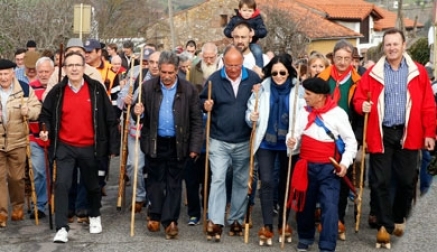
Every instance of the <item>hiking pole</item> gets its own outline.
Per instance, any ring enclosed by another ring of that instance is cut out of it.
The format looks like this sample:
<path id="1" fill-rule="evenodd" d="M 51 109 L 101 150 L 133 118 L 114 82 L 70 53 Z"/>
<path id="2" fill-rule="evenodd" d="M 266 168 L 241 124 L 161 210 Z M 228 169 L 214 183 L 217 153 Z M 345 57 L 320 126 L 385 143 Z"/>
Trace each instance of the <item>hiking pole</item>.
<path id="1" fill-rule="evenodd" d="M 289 190 L 291 174 L 292 164 L 292 151 L 290 148 L 289 153 L 289 157 L 287 171 L 286 186 L 285 190 L 283 206 L 282 221 L 282 232 L 280 235 L 281 249 L 284 249 L 285 243 L 285 234 L 287 212 L 287 206 Z M 292 110 L 293 115 L 291 129 L 291 138 L 294 138 L 295 127 L 296 125 L 297 103 L 299 92 L 298 92 L 300 80 L 299 81 L 300 69 L 300 64 L 297 71 L 297 78 L 296 76 L 297 81 L 295 87 L 294 93 L 293 108 L 293 112 Z"/>
<path id="2" fill-rule="evenodd" d="M 205 168 L 204 185 L 203 206 L 203 230 L 206 234 L 207 230 L 207 221 L 208 193 L 208 189 L 209 167 L 209 141 L 210 133 L 211 115 L 211 111 L 208 111 L 207 114 L 206 130 L 205 137 L 206 143 L 205 164 Z M 207 99 L 211 101 L 212 91 L 212 82 L 208 81 L 208 90 Z"/>
<path id="3" fill-rule="evenodd" d="M 37 198 L 35 190 L 35 186 L 34 175 L 31 158 L 30 142 L 29 137 L 29 129 L 28 118 L 27 114 L 23 116 L 23 120 L 25 131 L 27 135 L 26 142 L 26 150 L 27 158 L 29 169 L 29 178 L 31 186 L 31 196 L 34 206 L 35 225 L 39 225 L 38 213 L 37 202 Z M 21 107 L 25 106 L 24 105 L 24 96 L 21 96 Z"/>
<path id="4" fill-rule="evenodd" d="M 133 187 L 131 213 L 131 236 L 134 236 L 135 214 L 135 210 L 137 179 L 138 172 L 139 154 L 139 140 L 140 120 L 141 114 L 139 114 L 138 116 L 137 114 L 136 125 L 135 150 L 135 162 L 133 180 Z M 142 71 L 143 53 L 144 47 L 141 48 L 140 61 L 140 65 L 138 93 L 138 104 L 141 104 L 142 86 Z"/>
<path id="5" fill-rule="evenodd" d="M 46 180 L 46 184 L 48 204 L 49 225 L 51 230 L 53 229 L 53 225 L 52 214 L 51 208 L 52 208 L 50 199 L 51 197 L 51 189 L 52 185 L 50 177 L 50 171 L 48 155 L 47 142 L 47 140 L 44 144 L 44 150 L 45 164 Z M 43 122 L 41 125 L 41 131 L 45 132 L 47 131 L 45 122 L 44 124 Z"/>
<path id="6" fill-rule="evenodd" d="M 356 220 L 355 227 L 356 234 L 359 230 L 360 221 L 361 215 L 362 199 L 363 191 L 363 184 L 364 174 L 365 160 L 366 138 L 368 119 L 368 114 L 370 113 L 365 113 L 364 118 L 363 140 L 362 149 L 362 153 L 360 169 L 359 192 L 357 197 L 355 203 L 357 206 Z M 370 102 L 371 100 L 371 93 L 367 91 L 367 101 Z"/>
<path id="7" fill-rule="evenodd" d="M 250 155 L 249 170 L 248 187 L 248 191 L 247 200 L 248 198 L 246 213 L 245 219 L 244 242 L 245 243 L 247 244 L 249 240 L 250 218 L 251 213 L 250 208 L 250 197 L 252 193 L 253 188 L 252 187 L 253 174 L 254 166 L 254 146 L 256 134 L 256 129 L 257 121 L 253 121 L 252 124 L 252 130 L 250 140 Z M 254 112 L 256 113 L 258 110 L 258 98 L 259 90 L 255 90 L 255 99 Z"/>
<path id="8" fill-rule="evenodd" d="M 128 104 L 125 116 L 123 125 L 122 140 L 122 148 L 120 160 L 119 179 L 119 184 L 117 202 L 116 206 L 118 211 L 121 211 L 124 200 L 125 192 L 126 167 L 127 163 L 128 148 L 129 126 L 130 116 L 131 104 Z M 133 91 L 133 74 L 134 60 L 131 61 L 131 66 L 129 82 L 129 90 L 127 95 L 131 95 Z M 141 68 L 140 71 L 141 74 Z"/>

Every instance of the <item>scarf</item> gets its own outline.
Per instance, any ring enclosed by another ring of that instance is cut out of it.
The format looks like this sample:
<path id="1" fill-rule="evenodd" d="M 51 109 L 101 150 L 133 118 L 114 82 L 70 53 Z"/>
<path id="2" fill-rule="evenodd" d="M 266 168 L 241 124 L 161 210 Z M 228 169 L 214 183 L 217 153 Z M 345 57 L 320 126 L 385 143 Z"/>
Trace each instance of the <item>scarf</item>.
<path id="1" fill-rule="evenodd" d="M 306 135 L 302 135 L 300 153 L 300 159 L 296 164 L 294 168 L 293 173 L 291 180 L 290 187 L 290 196 L 287 203 L 287 206 L 290 207 L 297 212 L 301 212 L 304 210 L 306 198 L 306 194 L 308 186 L 308 162 L 313 163 L 329 163 L 329 157 L 335 148 L 334 142 L 322 142 L 310 137 Z"/>
<path id="2" fill-rule="evenodd" d="M 333 96 L 334 101 L 337 103 L 341 96 L 339 85 L 346 77 L 350 76 L 351 70 L 352 72 L 353 67 L 351 64 L 341 76 L 338 72 L 336 67 L 334 66 L 332 67 L 331 72 L 331 76 L 334 80 L 336 83 L 336 85 L 334 89 Z"/>
<path id="3" fill-rule="evenodd" d="M 337 103 L 329 96 L 328 95 L 325 104 L 322 108 L 318 109 L 316 109 L 306 106 L 305 108 L 309 113 L 308 118 L 308 122 L 305 128 L 305 130 L 309 128 L 313 122 L 315 122 L 316 117 L 319 116 L 321 119 L 321 114 L 325 113 L 330 110 L 337 106 Z"/>
<path id="4" fill-rule="evenodd" d="M 276 84 L 271 78 L 270 106 L 270 110 L 267 129 L 264 140 L 270 145 L 275 146 L 278 141 L 285 141 L 286 135 L 288 131 L 289 123 L 289 96 L 292 85 L 290 79 L 287 79 L 285 83 L 281 85 Z"/>

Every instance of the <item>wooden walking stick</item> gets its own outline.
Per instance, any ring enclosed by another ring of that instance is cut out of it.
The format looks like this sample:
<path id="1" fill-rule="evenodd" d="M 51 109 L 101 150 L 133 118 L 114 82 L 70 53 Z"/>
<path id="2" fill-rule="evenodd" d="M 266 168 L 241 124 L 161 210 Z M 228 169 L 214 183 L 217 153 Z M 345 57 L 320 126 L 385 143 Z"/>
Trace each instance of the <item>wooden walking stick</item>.
<path id="1" fill-rule="evenodd" d="M 252 122 L 252 130 L 250 140 L 250 157 L 249 168 L 248 189 L 248 193 L 247 197 L 248 199 L 246 213 L 245 219 L 244 242 L 247 244 L 249 240 L 250 220 L 251 211 L 250 210 L 250 197 L 252 193 L 253 188 L 252 187 L 253 174 L 254 166 L 254 145 L 256 134 L 256 129 L 257 121 L 253 121 L 255 122 Z M 254 112 L 256 113 L 258 110 L 258 98 L 259 90 L 255 90 L 255 97 Z"/>
<path id="2" fill-rule="evenodd" d="M 50 200 L 49 198 L 51 205 L 51 209 L 50 210 L 53 215 L 55 211 L 55 185 L 56 181 L 57 171 L 56 159 L 53 160 L 52 178 L 52 182 Z M 64 58 L 64 46 L 61 42 L 60 46 L 60 50 L 59 59 L 58 83 L 61 82 L 62 78 L 62 69 Z"/>
<path id="3" fill-rule="evenodd" d="M 363 186 L 364 170 L 365 164 L 366 144 L 366 137 L 368 118 L 368 114 L 370 113 L 365 113 L 364 118 L 363 140 L 362 149 L 362 153 L 360 169 L 359 191 L 358 195 L 356 199 L 355 204 L 357 205 L 355 229 L 355 233 L 359 231 L 360 220 L 361 216 L 362 199 L 363 191 Z M 370 102 L 371 100 L 371 93 L 367 91 L 367 101 Z"/>
<path id="4" fill-rule="evenodd" d="M 131 225 L 131 236 L 134 236 L 135 214 L 135 210 L 137 179 L 138 172 L 139 152 L 139 138 L 140 124 L 140 120 L 141 114 L 137 115 L 136 124 L 135 150 L 135 159 L 133 186 L 132 184 L 133 190 L 132 194 Z M 140 61 L 139 81 L 138 92 L 138 104 L 141 104 L 142 86 L 142 71 L 143 53 L 144 47 L 141 48 Z"/>
<path id="5" fill-rule="evenodd" d="M 280 235 L 281 249 L 284 249 L 285 243 L 285 235 L 286 229 L 285 231 L 286 226 L 287 206 L 289 190 L 291 174 L 292 162 L 292 152 L 290 148 L 290 150 L 288 164 L 288 168 L 286 182 L 286 186 L 285 190 L 283 206 L 282 221 L 282 232 Z M 293 105 L 293 109 L 292 113 L 293 113 L 291 133 L 291 138 L 294 138 L 294 135 L 296 123 L 297 105 L 298 96 L 299 92 L 298 92 L 300 80 L 299 81 L 300 75 L 300 64 L 297 71 L 297 82 L 294 88 L 295 88 Z M 291 242 L 291 239 L 288 241 Z"/>
<path id="6" fill-rule="evenodd" d="M 120 159 L 119 180 L 119 184 L 117 202 L 116 206 L 118 211 L 122 211 L 122 205 L 124 205 L 125 187 L 126 169 L 128 153 L 128 148 L 127 148 L 129 133 L 129 126 L 130 116 L 131 104 L 128 104 L 123 124 L 121 154 Z M 133 75 L 134 59 L 131 62 L 131 69 L 129 81 L 129 90 L 127 95 L 131 95 L 133 91 Z M 140 68 L 140 75 L 142 71 Z"/>
<path id="7" fill-rule="evenodd" d="M 26 142 L 26 149 L 27 159 L 29 167 L 29 176 L 31 187 L 31 196 L 34 207 L 35 225 L 39 225 L 38 213 L 37 202 L 37 198 L 35 188 L 34 178 L 34 174 L 31 159 L 31 154 L 29 136 L 29 132 L 28 117 L 27 115 L 23 115 L 23 120 L 25 131 L 27 135 Z M 21 96 L 21 105 L 23 108 L 24 104 L 24 98 L 25 97 Z"/>
<path id="8" fill-rule="evenodd" d="M 207 112 L 206 133 L 205 137 L 206 143 L 205 164 L 205 168 L 204 185 L 203 206 L 203 230 L 206 234 L 207 228 L 207 221 L 208 193 L 208 189 L 209 167 L 209 141 L 210 133 L 211 115 L 211 111 Z M 212 91 L 212 82 L 208 81 L 208 90 L 207 99 L 211 101 Z"/>
<path id="9" fill-rule="evenodd" d="M 44 145 L 45 168 L 46 178 L 46 184 L 48 204 L 49 224 L 51 231 L 53 228 L 53 223 L 51 207 L 52 209 L 51 198 L 51 189 L 52 185 L 50 177 L 50 171 L 48 155 L 47 142 L 45 142 Z M 47 131 L 45 122 L 44 124 L 43 122 L 41 125 L 41 131 L 45 132 Z"/>

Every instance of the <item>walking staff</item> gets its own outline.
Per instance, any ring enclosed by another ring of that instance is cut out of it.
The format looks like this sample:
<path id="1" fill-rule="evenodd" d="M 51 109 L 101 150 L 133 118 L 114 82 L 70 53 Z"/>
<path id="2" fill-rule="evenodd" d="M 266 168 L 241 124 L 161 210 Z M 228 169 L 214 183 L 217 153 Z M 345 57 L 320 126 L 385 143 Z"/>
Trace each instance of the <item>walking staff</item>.
<path id="1" fill-rule="evenodd" d="M 48 157 L 48 153 L 47 144 L 45 144 L 44 147 L 44 152 L 46 172 L 47 196 L 48 202 L 49 224 L 51 231 L 53 228 L 52 209 L 53 206 L 52 203 L 51 199 L 52 187 L 53 186 L 50 178 L 50 166 Z M 42 123 L 41 126 L 41 131 L 43 131 L 43 132 L 47 131 L 45 123 Z"/>
<path id="2" fill-rule="evenodd" d="M 245 218 L 244 242 L 247 244 L 249 240 L 250 218 L 251 213 L 249 200 L 252 193 L 253 188 L 252 187 L 253 174 L 254 166 L 254 146 L 256 130 L 256 126 L 257 122 L 255 121 L 253 122 L 252 123 L 252 130 L 250 140 L 250 151 L 249 170 L 248 189 L 248 193 L 247 200 L 248 198 L 247 207 Z M 258 94 L 259 90 L 255 90 L 255 108 L 254 110 L 256 114 L 258 107 Z"/>
<path id="3" fill-rule="evenodd" d="M 281 249 L 284 249 L 286 232 L 287 207 L 288 198 L 289 192 L 290 182 L 292 166 L 292 159 L 293 155 L 290 149 L 288 164 L 286 183 L 286 186 L 283 205 L 282 222 L 282 232 L 280 235 Z M 297 72 L 297 82 L 294 91 L 293 113 L 293 117 L 291 127 L 291 138 L 295 138 L 294 137 L 296 122 L 296 116 L 298 108 L 297 106 L 297 102 L 299 93 L 300 71 L 301 65 L 299 65 Z M 291 243 L 291 234 L 290 232 L 287 236 L 287 242 Z"/>
<path id="4" fill-rule="evenodd" d="M 204 207 L 203 216 L 203 230 L 206 234 L 207 230 L 207 223 L 208 201 L 208 189 L 209 167 L 209 143 L 211 119 L 211 111 L 207 112 L 206 133 L 206 143 L 205 164 L 205 169 L 204 186 L 204 190 L 203 203 Z M 208 100 L 211 100 L 212 86 L 212 82 L 208 80 L 208 92 L 207 96 Z"/>
<path id="5" fill-rule="evenodd" d="M 130 233 L 131 237 L 134 236 L 135 216 L 135 207 L 136 197 L 138 169 L 139 155 L 139 140 L 140 134 L 139 130 L 136 131 L 135 144 L 135 159 L 134 174 L 132 198 L 131 217 L 131 228 Z M 139 83 L 139 88 L 138 99 L 139 103 L 141 101 L 142 91 L 141 84 L 142 86 L 142 77 L 143 79 L 141 68 L 142 70 L 143 54 L 144 47 L 142 47 L 141 50 L 140 62 Z M 138 114 L 136 120 L 136 129 L 140 129 L 140 120 L 141 116 L 142 115 Z M 128 110 L 130 106 L 131 105 L 129 105 Z"/>
<path id="6" fill-rule="evenodd" d="M 366 146 L 366 137 L 367 129 L 368 117 L 369 113 L 366 112 L 364 116 L 364 122 L 363 137 L 362 152 L 360 166 L 360 170 L 359 191 L 358 196 L 356 199 L 356 215 L 355 232 L 358 232 L 359 230 L 360 221 L 361 217 L 362 199 L 363 191 L 363 185 L 365 164 Z M 369 103 L 371 98 L 371 94 L 369 91 L 367 94 L 367 100 Z"/>
<path id="7" fill-rule="evenodd" d="M 128 148 L 127 146 L 128 142 L 129 126 L 130 114 L 131 104 L 129 104 L 125 113 L 125 119 L 123 124 L 122 143 L 120 162 L 119 184 L 117 202 L 117 210 L 120 211 L 124 202 L 125 190 L 126 168 L 128 156 Z M 133 72 L 135 71 L 130 71 L 129 89 L 128 94 L 131 95 L 133 91 Z M 132 59 L 131 64 L 131 68 L 134 68 L 134 62 Z"/>
<path id="8" fill-rule="evenodd" d="M 28 117 L 27 115 L 23 115 L 23 121 L 25 130 L 28 134 L 27 133 L 26 144 L 26 148 L 27 160 L 29 168 L 29 177 L 31 188 L 31 194 L 33 205 L 35 217 L 35 225 L 39 225 L 38 213 L 37 202 L 37 198 L 35 190 L 34 175 L 31 159 L 30 143 L 29 138 L 29 132 Z M 25 106 L 24 98 L 22 95 L 21 100 L 21 106 Z"/>

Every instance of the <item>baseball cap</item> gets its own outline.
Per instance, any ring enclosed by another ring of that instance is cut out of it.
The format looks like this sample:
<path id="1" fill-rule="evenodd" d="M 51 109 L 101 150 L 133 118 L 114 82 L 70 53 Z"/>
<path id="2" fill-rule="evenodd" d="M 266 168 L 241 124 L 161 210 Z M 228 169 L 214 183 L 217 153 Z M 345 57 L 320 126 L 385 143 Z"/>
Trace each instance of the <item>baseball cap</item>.
<path id="1" fill-rule="evenodd" d="M 87 39 L 84 44 L 84 47 L 86 52 L 90 52 L 94 49 L 101 49 L 101 45 L 99 41 L 94 39 Z"/>
<path id="2" fill-rule="evenodd" d="M 26 68 L 34 68 L 36 67 L 36 63 L 39 58 L 40 58 L 40 54 L 37 52 L 33 51 L 29 51 L 25 53 L 24 60 L 24 64 Z"/>
<path id="3" fill-rule="evenodd" d="M 144 48 L 143 56 L 143 60 L 149 60 L 150 55 L 154 53 L 155 52 L 154 50 L 150 48 L 146 48 L 145 50 Z"/>
<path id="4" fill-rule="evenodd" d="M 77 38 L 72 38 L 68 40 L 65 50 L 66 50 L 71 47 L 79 47 L 83 49 L 85 49 L 83 43 L 81 39 Z"/>

